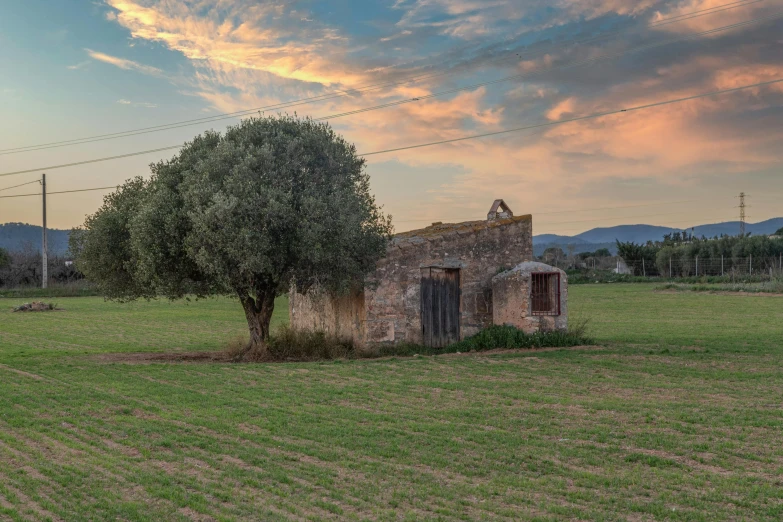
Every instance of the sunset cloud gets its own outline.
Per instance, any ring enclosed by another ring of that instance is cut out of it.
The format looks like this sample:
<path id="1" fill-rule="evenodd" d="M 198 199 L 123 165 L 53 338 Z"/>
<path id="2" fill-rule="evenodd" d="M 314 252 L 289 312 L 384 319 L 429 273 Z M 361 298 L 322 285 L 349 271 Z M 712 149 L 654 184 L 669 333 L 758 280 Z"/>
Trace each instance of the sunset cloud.
<path id="1" fill-rule="evenodd" d="M 524 81 L 505 82 L 332 120 L 332 124 L 362 151 L 388 149 L 594 113 L 783 77 L 779 19 L 706 38 L 677 42 L 581 67 L 556 69 L 561 64 L 625 52 L 633 47 L 766 15 L 769 8 L 763 2 L 724 11 L 717 0 L 532 0 L 524 2 L 461 0 L 398 0 L 372 37 L 353 34 L 352 27 L 304 9 L 238 0 L 215 6 L 189 2 L 107 0 L 116 23 L 128 30 L 133 41 L 158 43 L 183 56 L 195 68 L 187 90 L 205 100 L 213 109 L 229 112 L 391 82 L 386 86 L 329 97 L 323 102 L 286 109 L 319 117 L 420 97 L 453 87 L 556 66 Z M 557 205 L 580 204 L 593 187 L 623 186 L 621 180 L 636 180 L 665 191 L 665 187 L 679 188 L 711 174 L 738 175 L 747 170 L 771 168 L 783 161 L 779 146 L 783 133 L 773 116 L 783 99 L 783 88 L 776 86 L 516 134 L 372 157 L 370 165 L 400 165 L 413 172 L 452 171 L 444 183 L 428 182 L 423 194 L 394 202 L 395 209 L 418 219 L 437 218 L 447 208 L 464 213 L 479 212 L 483 202 L 501 194 L 523 208 L 535 208 L 545 201 L 557 201 Z M 713 7 L 717 12 L 657 28 L 645 25 Z M 102 55 L 101 61 L 143 72 L 141 64 Z M 581 45 L 559 45 L 608 32 L 614 35 Z M 447 40 L 448 46 L 430 45 L 434 37 Z M 424 76 L 419 82 L 405 82 L 410 76 Z M 431 74 L 446 69 L 455 74 Z M 524 61 L 511 60 L 519 52 Z M 422 198 L 435 203 L 421 206 Z"/>
<path id="2" fill-rule="evenodd" d="M 158 106 L 157 104 L 146 102 L 134 102 L 124 99 L 119 99 L 116 103 L 121 105 L 125 105 L 134 107 L 149 108 L 157 108 Z"/>
<path id="3" fill-rule="evenodd" d="M 157 68 L 139 63 L 134 61 L 113 56 L 100 52 L 94 51 L 90 49 L 84 49 L 92 59 L 98 61 L 112 65 L 121 69 L 130 70 L 134 70 L 145 74 L 157 76 L 163 74 L 163 71 Z"/>

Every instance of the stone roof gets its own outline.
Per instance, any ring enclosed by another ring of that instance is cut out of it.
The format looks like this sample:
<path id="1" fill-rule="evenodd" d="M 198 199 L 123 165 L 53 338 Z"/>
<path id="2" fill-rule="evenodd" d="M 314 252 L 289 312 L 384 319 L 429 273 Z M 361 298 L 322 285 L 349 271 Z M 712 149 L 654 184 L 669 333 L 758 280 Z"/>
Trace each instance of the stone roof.
<path id="1" fill-rule="evenodd" d="M 535 272 L 559 272 L 565 277 L 565 272 L 558 268 L 544 263 L 533 261 L 527 261 L 521 263 L 510 269 L 494 276 L 493 280 L 497 280 L 506 278 L 515 274 L 521 274 L 526 275 Z"/>
<path id="2" fill-rule="evenodd" d="M 493 203 L 488 214 L 488 219 L 494 219 L 508 217 L 513 217 L 513 213 L 503 199 L 496 199 Z"/>
<path id="3" fill-rule="evenodd" d="M 438 223 L 422 229 L 404 232 L 395 235 L 392 240 L 392 244 L 395 246 L 408 243 L 421 243 L 425 241 L 430 241 L 455 235 L 468 233 L 505 226 L 523 221 L 532 221 L 532 215 L 524 215 L 490 221 L 485 220 L 464 222 L 460 223 Z"/>

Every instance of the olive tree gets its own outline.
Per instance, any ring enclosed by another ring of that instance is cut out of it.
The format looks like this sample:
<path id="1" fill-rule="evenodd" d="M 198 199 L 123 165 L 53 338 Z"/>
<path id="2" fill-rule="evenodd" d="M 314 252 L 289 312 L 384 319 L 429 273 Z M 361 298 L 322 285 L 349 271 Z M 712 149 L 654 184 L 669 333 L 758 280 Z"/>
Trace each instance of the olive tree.
<path id="1" fill-rule="evenodd" d="M 78 267 L 90 279 L 96 282 L 107 297 L 122 300 L 163 296 L 176 300 L 187 296 L 232 295 L 238 297 L 247 319 L 252 347 L 265 348 L 276 297 L 292 289 L 302 292 L 315 286 L 333 292 L 348 291 L 360 284 L 385 252 L 392 230 L 391 217 L 383 214 L 372 196 L 363 158 L 358 157 L 354 148 L 325 124 L 288 116 L 248 119 L 221 134 L 209 132 L 187 143 L 174 158 L 151 165 L 152 175 L 148 181 L 133 180 L 108 197 L 97 213 L 87 218 L 84 227 L 72 237 Z"/>
<path id="2" fill-rule="evenodd" d="M 0 248 L 0 269 L 3 269 L 9 267 L 11 263 L 11 259 L 10 256 L 6 250 L 2 248 Z"/>

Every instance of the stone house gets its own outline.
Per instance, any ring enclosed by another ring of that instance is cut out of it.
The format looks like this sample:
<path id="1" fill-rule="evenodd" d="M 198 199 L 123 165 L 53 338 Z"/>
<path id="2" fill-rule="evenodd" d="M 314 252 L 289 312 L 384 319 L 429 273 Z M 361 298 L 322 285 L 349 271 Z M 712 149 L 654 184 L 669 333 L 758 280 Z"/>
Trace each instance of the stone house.
<path id="1" fill-rule="evenodd" d="M 353 340 L 359 345 L 408 342 L 438 347 L 466 338 L 493 324 L 510 324 L 532 331 L 542 328 L 565 328 L 565 273 L 541 263 L 520 268 L 519 264 L 533 260 L 532 219 L 531 215 L 515 216 L 503 200 L 495 200 L 486 220 L 450 224 L 436 223 L 424 229 L 397 234 L 390 243 L 385 257 L 378 262 L 375 272 L 369 275 L 365 288 L 348 295 L 336 296 L 317 290 L 304 294 L 291 293 L 289 301 L 291 323 L 294 328 L 323 330 Z M 502 296 L 502 302 L 493 306 L 494 292 Z M 544 313 L 533 311 L 543 306 L 551 307 Z M 546 293 L 547 297 L 533 297 L 532 292 Z M 523 307 L 525 311 L 504 309 L 509 307 Z M 495 277 L 507 272 L 509 277 Z M 543 280 L 538 273 L 548 274 Z"/>
<path id="2" fill-rule="evenodd" d="M 529 261 L 521 263 L 512 269 L 496 275 L 492 281 L 493 311 L 493 324 L 514 326 L 527 332 L 542 330 L 567 330 L 567 277 L 564 271 L 542 263 Z"/>

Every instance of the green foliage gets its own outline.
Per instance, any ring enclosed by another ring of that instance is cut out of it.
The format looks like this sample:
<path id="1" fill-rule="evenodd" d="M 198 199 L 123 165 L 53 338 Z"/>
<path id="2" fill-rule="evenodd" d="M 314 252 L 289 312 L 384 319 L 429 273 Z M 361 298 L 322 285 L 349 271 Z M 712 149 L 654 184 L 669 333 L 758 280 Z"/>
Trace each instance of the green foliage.
<path id="1" fill-rule="evenodd" d="M 776 231 L 774 235 L 777 236 L 783 237 L 783 227 Z"/>
<path id="2" fill-rule="evenodd" d="M 586 325 L 582 323 L 567 331 L 544 331 L 528 334 L 521 330 L 514 327 L 493 325 L 475 335 L 443 348 L 432 348 L 415 344 L 403 344 L 383 346 L 379 347 L 377 355 L 386 356 L 435 355 L 453 353 L 478 352 L 496 349 L 526 349 L 550 347 L 569 347 L 592 344 L 592 340 L 586 336 Z"/>
<path id="3" fill-rule="evenodd" d="M 641 259 L 644 259 L 646 275 L 669 275 L 671 262 L 672 276 L 694 276 L 695 259 L 723 260 L 723 271 L 729 271 L 735 266 L 745 270 L 748 257 L 759 261 L 754 264 L 754 270 L 766 270 L 779 267 L 779 258 L 783 252 L 783 238 L 771 238 L 767 236 L 725 236 L 713 239 L 689 237 L 677 234 L 666 236 L 663 242 L 649 242 L 644 245 L 618 242 L 618 255 L 624 259 L 635 275 L 642 275 Z M 720 265 L 716 265 L 711 268 L 720 274 Z M 768 265 L 762 263 L 762 259 L 768 261 Z"/>
<path id="4" fill-rule="evenodd" d="M 643 245 L 638 245 L 632 242 L 624 242 L 616 241 L 618 254 L 632 271 L 632 275 L 652 275 L 655 270 L 656 266 L 655 262 L 659 247 L 653 243 L 649 242 Z"/>
<path id="5" fill-rule="evenodd" d="M 73 235 L 71 246 L 81 270 L 110 298 L 124 300 L 162 296 L 175 299 L 190 295 L 237 295 L 242 303 L 254 343 L 261 345 L 268 336 L 274 298 L 294 288 L 303 291 L 315 286 L 339 292 L 361 284 L 385 250 L 392 231 L 391 218 L 382 214 L 371 193 L 364 160 L 358 157 L 354 148 L 325 124 L 286 116 L 248 119 L 221 134 L 209 131 L 186 144 L 174 158 L 153 165 L 151 180 L 135 179 L 107 198 L 97 213 L 86 220 L 84 229 Z"/>
<path id="6" fill-rule="evenodd" d="M 417 355 L 431 355 L 486 351 L 496 349 L 526 349 L 550 347 L 570 347 L 591 344 L 593 341 L 585 335 L 586 324 L 582 323 L 566 332 L 560 331 L 537 332 L 531 335 L 511 326 L 492 326 L 471 337 L 443 348 L 432 348 L 412 343 L 403 343 L 392 345 L 384 345 L 367 349 L 358 349 L 352 341 L 322 331 L 298 330 L 286 325 L 279 328 L 272 334 L 264 351 L 247 350 L 247 341 L 239 337 L 228 343 L 224 349 L 234 361 L 306 361 L 384 357 L 395 356 L 405 357 Z"/>
<path id="7" fill-rule="evenodd" d="M 140 253 L 133 249 L 131 243 L 131 224 L 139 212 L 148 183 L 138 177 L 127 182 L 115 192 L 106 196 L 102 205 L 97 212 L 86 219 L 83 228 L 73 230 L 69 238 L 69 250 L 75 255 L 77 268 L 91 280 L 103 295 L 111 299 L 128 300 L 140 297 L 156 297 L 155 289 L 142 286 L 135 276 Z"/>
<path id="8" fill-rule="evenodd" d="M 606 248 L 601 248 L 593 252 L 582 252 L 577 255 L 580 259 L 584 260 L 592 258 L 600 258 L 611 257 L 611 252 Z"/>
<path id="9" fill-rule="evenodd" d="M 5 249 L 1 248 L 0 249 L 0 269 L 8 268 L 10 266 L 11 262 L 11 258 L 9 254 Z"/>
<path id="10" fill-rule="evenodd" d="M 585 329 L 582 324 L 576 330 L 562 331 L 540 331 L 532 334 L 528 334 L 521 330 L 510 326 L 493 325 L 470 337 L 448 347 L 449 351 L 481 351 L 504 348 L 511 349 L 554 347 L 568 347 L 591 344 L 591 340 L 585 336 Z"/>
<path id="11" fill-rule="evenodd" d="M 546 262 L 556 262 L 560 260 L 565 258 L 565 254 L 561 247 L 554 246 L 553 247 L 549 247 L 544 250 L 542 257 Z"/>

